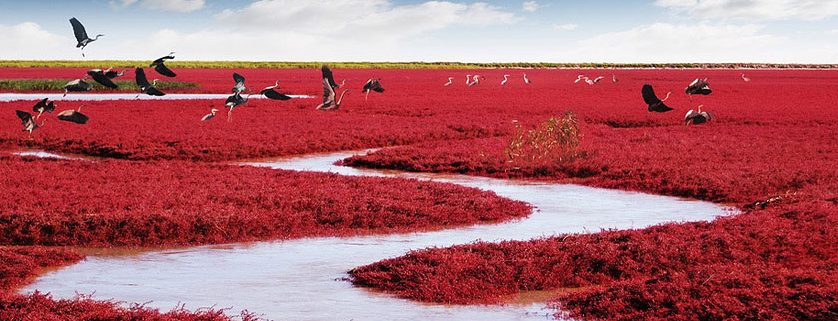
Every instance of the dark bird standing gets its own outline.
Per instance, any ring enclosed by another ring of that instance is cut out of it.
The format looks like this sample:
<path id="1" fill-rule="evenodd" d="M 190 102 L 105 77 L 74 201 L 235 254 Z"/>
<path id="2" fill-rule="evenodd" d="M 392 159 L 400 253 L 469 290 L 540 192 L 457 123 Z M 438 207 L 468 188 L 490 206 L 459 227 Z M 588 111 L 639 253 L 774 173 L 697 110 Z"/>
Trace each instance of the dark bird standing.
<path id="1" fill-rule="evenodd" d="M 94 39 L 89 38 L 84 26 L 74 17 L 69 20 L 73 28 L 74 33 L 77 41 L 77 45 L 76 48 L 81 48 L 83 57 L 85 56 L 83 51 L 86 46 L 92 42 L 98 40 L 99 37 L 104 36 L 103 34 L 97 34 Z"/>
<path id="2" fill-rule="evenodd" d="M 349 90 L 344 90 L 336 101 L 336 94 L 335 89 L 341 87 L 335 83 L 332 72 L 328 66 L 325 65 L 321 67 L 322 81 L 324 91 L 323 98 L 323 102 L 315 108 L 318 110 L 337 110 L 340 106 L 341 103 L 344 96 Z"/>
<path id="3" fill-rule="evenodd" d="M 150 65 L 150 67 L 153 67 L 156 71 L 162 75 L 169 77 L 176 77 L 176 74 L 163 63 L 167 60 L 175 59 L 174 52 L 170 52 L 169 55 L 159 58 L 153 61 Z"/>
<path id="4" fill-rule="evenodd" d="M 370 91 L 374 91 L 379 93 L 383 93 L 385 89 L 381 86 L 380 82 L 380 78 L 375 78 L 377 79 L 369 79 L 364 85 L 361 93 L 365 93 L 365 102 L 367 99 Z"/>
<path id="5" fill-rule="evenodd" d="M 135 78 L 137 85 L 140 89 L 140 93 L 145 93 L 152 96 L 163 96 L 166 94 L 159 90 L 155 86 L 158 80 L 154 79 L 153 84 L 148 81 L 145 74 L 143 68 L 136 68 L 135 74 Z M 140 97 L 138 93 L 137 98 Z"/>
<path id="6" fill-rule="evenodd" d="M 659 99 L 656 95 L 651 85 L 647 84 L 644 84 L 641 91 L 643 99 L 648 106 L 648 112 L 666 112 L 674 109 L 668 106 L 663 103 L 670 97 L 671 92 L 668 92 L 663 100 Z"/>
<path id="7" fill-rule="evenodd" d="M 228 114 L 228 121 L 232 121 L 232 112 L 235 107 L 242 105 L 247 103 L 248 99 L 241 96 L 241 94 L 237 92 L 227 98 L 225 102 L 225 107 L 226 105 L 229 109 Z"/>

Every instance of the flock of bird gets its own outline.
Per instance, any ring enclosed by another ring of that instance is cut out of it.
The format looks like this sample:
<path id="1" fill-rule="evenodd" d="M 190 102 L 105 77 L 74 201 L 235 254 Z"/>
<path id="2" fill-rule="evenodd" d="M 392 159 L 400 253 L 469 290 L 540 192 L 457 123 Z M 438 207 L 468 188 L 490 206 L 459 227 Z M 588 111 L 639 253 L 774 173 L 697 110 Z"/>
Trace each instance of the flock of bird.
<path id="1" fill-rule="evenodd" d="M 69 92 L 89 91 L 93 86 L 85 80 L 89 78 L 107 88 L 118 89 L 114 79 L 122 76 L 127 72 L 110 69 L 89 69 L 85 77 L 68 82 L 64 87 L 64 97 Z M 336 90 L 345 85 L 345 80 L 337 84 L 330 68 L 324 64 L 321 68 L 323 91 L 323 102 L 314 108 L 318 110 L 336 110 L 341 106 L 344 96 L 349 90 L 344 89 L 338 97 Z M 38 125 L 37 121 L 44 112 L 51 113 L 55 110 L 55 103 L 45 98 L 33 106 L 34 116 L 27 111 L 15 110 L 25 130 L 31 137 L 32 131 L 44 125 L 46 119 Z M 232 76 L 234 83 L 231 94 L 225 101 L 225 105 L 228 109 L 227 121 L 232 121 L 232 113 L 235 108 L 246 103 L 252 94 L 245 97 L 241 94 L 246 92 L 245 77 L 234 72 Z M 672 95 L 670 90 L 663 99 L 658 98 L 650 84 L 643 84 L 641 94 L 648 107 L 648 111 L 661 113 L 674 110 L 664 103 Z M 153 96 L 165 96 L 164 92 L 157 88 L 158 78 L 149 83 L 144 68 L 135 68 L 135 81 L 139 89 L 137 99 L 141 93 Z M 77 42 L 77 48 L 81 48 L 82 54 L 85 47 L 105 35 L 99 34 L 93 38 L 89 37 L 83 25 L 74 17 L 70 20 Z M 697 110 L 690 109 L 684 116 L 685 125 L 707 123 L 713 118 L 711 114 L 702 110 L 703 105 L 698 105 Z M 691 102 L 693 95 L 709 95 L 712 91 L 706 79 L 697 78 L 684 89 Z M 161 75 L 168 77 L 177 77 L 176 73 L 165 65 L 165 61 L 175 59 L 175 51 L 153 61 L 149 66 Z M 90 118 L 81 112 L 81 107 L 75 110 L 65 110 L 57 114 L 57 119 L 85 125 Z M 279 91 L 279 79 L 273 85 L 263 88 L 258 94 L 272 100 L 286 101 L 293 97 Z M 385 91 L 378 78 L 370 78 L 362 88 L 366 102 L 371 91 L 381 93 Z M 589 85 L 594 85 L 605 79 L 604 75 L 592 78 L 580 73 L 573 83 L 583 82 Z M 468 74 L 465 82 L 467 86 L 479 85 L 484 76 Z M 218 109 L 212 108 L 209 114 L 202 116 L 201 121 L 209 121 L 216 116 Z M 510 74 L 504 74 L 500 85 L 504 87 L 509 81 Z M 524 84 L 532 84 L 524 72 L 522 77 Z M 453 85 L 454 77 L 448 77 L 448 81 L 443 86 Z M 751 79 L 742 74 L 740 78 L 747 83 Z M 616 75 L 612 74 L 612 82 L 618 83 Z"/>
<path id="2" fill-rule="evenodd" d="M 92 90 L 93 86 L 87 81 L 88 77 L 105 88 L 116 89 L 120 88 L 113 80 L 122 76 L 127 72 L 110 69 L 90 69 L 84 77 L 70 81 L 63 86 L 65 96 L 70 92 L 82 92 Z M 335 90 L 345 85 L 345 80 L 340 84 L 336 83 L 329 67 L 324 64 L 321 69 L 324 91 L 322 103 L 315 108 L 319 110 L 338 110 L 347 89 L 336 99 Z M 51 113 L 55 110 L 55 103 L 46 98 L 33 105 L 33 111 L 39 114 L 35 116 L 26 111 L 16 110 L 16 114 L 20 119 L 25 131 L 28 131 L 30 139 L 32 131 L 44 125 L 46 119 L 39 124 L 37 121 L 44 112 Z M 232 113 L 235 108 L 246 103 L 252 94 L 245 97 L 241 94 L 246 92 L 245 77 L 237 73 L 233 73 L 234 84 L 231 95 L 225 100 L 225 106 L 229 108 L 227 120 L 232 121 Z M 137 98 L 142 94 L 153 96 L 165 96 L 164 92 L 157 88 L 158 79 L 149 81 L 143 68 L 135 68 L 135 81 L 139 90 Z M 90 38 L 81 22 L 73 17 L 70 22 L 77 40 L 77 48 L 81 48 L 83 57 L 83 51 L 86 46 L 104 35 L 100 34 L 93 38 Z M 165 61 L 175 59 L 174 51 L 153 61 L 149 66 L 158 73 L 167 77 L 174 77 L 178 75 L 165 65 Z M 88 116 L 81 113 L 81 107 L 75 110 L 66 110 L 56 114 L 59 120 L 81 124 L 85 124 L 90 120 Z M 292 97 L 279 91 L 279 79 L 273 85 L 263 88 L 258 94 L 270 99 L 283 101 L 292 99 Z M 382 93 L 384 89 L 379 78 L 371 78 L 364 85 L 362 89 L 366 102 L 371 91 Z M 203 116 L 200 121 L 209 121 L 216 116 L 218 109 L 212 108 L 209 114 Z"/>

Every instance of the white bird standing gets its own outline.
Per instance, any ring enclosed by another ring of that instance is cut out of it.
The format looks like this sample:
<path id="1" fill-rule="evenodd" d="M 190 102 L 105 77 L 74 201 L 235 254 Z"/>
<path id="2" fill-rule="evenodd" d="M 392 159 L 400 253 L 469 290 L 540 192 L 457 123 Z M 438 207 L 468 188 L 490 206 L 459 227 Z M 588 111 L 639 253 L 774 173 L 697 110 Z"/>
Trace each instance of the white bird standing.
<path id="1" fill-rule="evenodd" d="M 448 77 L 448 82 L 443 85 L 444 86 L 450 86 L 453 82 L 454 77 Z"/>
<path id="2" fill-rule="evenodd" d="M 472 86 L 480 84 L 479 83 L 480 76 L 478 75 L 474 75 L 473 77 L 473 81 L 469 83 L 468 82 L 468 86 Z"/>
<path id="3" fill-rule="evenodd" d="M 471 76 L 469 73 L 466 77 L 466 83 L 468 86 L 471 82 Z"/>
<path id="4" fill-rule="evenodd" d="M 214 108 L 212 108 L 209 114 L 206 115 L 202 117 L 201 121 L 207 121 L 215 117 L 218 110 Z"/>
<path id="5" fill-rule="evenodd" d="M 604 78 L 603 76 L 600 76 L 592 80 L 586 77 L 585 76 L 585 81 L 588 85 L 592 85 L 596 84 Z"/>
<path id="6" fill-rule="evenodd" d="M 581 74 L 580 74 L 576 77 L 578 78 L 573 82 L 576 83 L 577 83 L 588 78 L 585 75 Z"/>
<path id="7" fill-rule="evenodd" d="M 526 84 L 530 84 L 531 82 L 528 78 L 525 72 L 523 75 L 523 79 L 525 83 Z"/>
<path id="8" fill-rule="evenodd" d="M 750 78 L 746 77 L 744 73 L 742 73 L 741 76 L 741 78 L 744 80 L 742 81 L 749 82 L 751 81 Z"/>
<path id="9" fill-rule="evenodd" d="M 619 81 L 615 74 L 612 74 L 612 81 L 613 83 L 617 83 Z"/>
<path id="10" fill-rule="evenodd" d="M 503 86 L 504 85 L 508 82 L 508 77 L 511 75 L 505 74 L 503 75 L 503 79 L 501 83 L 499 84 Z"/>

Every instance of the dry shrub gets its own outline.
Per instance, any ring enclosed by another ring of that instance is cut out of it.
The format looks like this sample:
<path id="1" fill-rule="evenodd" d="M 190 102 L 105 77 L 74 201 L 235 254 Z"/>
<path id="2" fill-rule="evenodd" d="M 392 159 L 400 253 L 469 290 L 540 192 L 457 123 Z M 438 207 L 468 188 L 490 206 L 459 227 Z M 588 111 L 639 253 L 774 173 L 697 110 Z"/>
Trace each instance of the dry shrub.
<path id="1" fill-rule="evenodd" d="M 567 162 L 577 156 L 580 142 L 582 137 L 575 114 L 567 111 L 562 117 L 551 117 L 540 124 L 537 128 L 525 131 L 516 121 L 516 129 L 505 151 L 509 162 L 531 165 L 535 164 L 542 165 Z"/>

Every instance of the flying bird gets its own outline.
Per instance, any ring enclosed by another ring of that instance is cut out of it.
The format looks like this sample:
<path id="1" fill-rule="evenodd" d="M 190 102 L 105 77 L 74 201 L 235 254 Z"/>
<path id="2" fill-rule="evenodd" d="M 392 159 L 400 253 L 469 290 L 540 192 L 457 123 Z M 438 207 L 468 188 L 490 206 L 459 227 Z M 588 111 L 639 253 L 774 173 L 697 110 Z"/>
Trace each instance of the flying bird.
<path id="1" fill-rule="evenodd" d="M 140 94 L 143 93 L 153 96 L 163 96 L 166 94 L 156 88 L 156 86 L 158 79 L 154 79 L 153 83 L 149 83 L 144 72 L 143 68 L 136 68 L 135 73 L 135 79 L 136 83 L 140 90 Z M 137 98 L 140 96 L 137 94 Z"/>
<path id="2" fill-rule="evenodd" d="M 641 91 L 643 99 L 648 106 L 648 112 L 666 112 L 674 109 L 667 106 L 663 103 L 670 97 L 671 92 L 668 92 L 663 100 L 659 99 L 656 95 L 651 85 L 647 84 L 644 84 Z"/>
<path id="3" fill-rule="evenodd" d="M 117 89 L 118 87 L 105 73 L 102 69 L 91 69 L 86 72 L 92 79 L 103 86 L 113 89 Z"/>
<path id="4" fill-rule="evenodd" d="M 103 34 L 97 34 L 94 39 L 89 38 L 87 33 L 83 25 L 74 17 L 69 20 L 72 26 L 77 42 L 76 48 L 81 48 L 83 57 L 85 56 L 83 51 L 86 46 L 92 42 L 98 40 L 99 37 L 104 36 Z"/>
<path id="5" fill-rule="evenodd" d="M 443 85 L 444 86 L 450 86 L 453 82 L 454 77 L 448 77 L 448 82 Z"/>
<path id="6" fill-rule="evenodd" d="M 65 98 L 68 92 L 76 92 L 89 91 L 92 89 L 92 85 L 88 83 L 82 79 L 75 79 L 65 84 L 64 89 L 64 96 Z"/>
<path id="7" fill-rule="evenodd" d="M 214 108 L 212 108 L 209 114 L 204 115 L 201 119 L 202 122 L 207 121 L 215 117 L 218 110 Z"/>
<path id="8" fill-rule="evenodd" d="M 15 110 L 17 115 L 21 120 L 21 123 L 24 128 L 23 131 L 29 131 L 29 137 L 31 138 L 32 131 L 42 126 L 43 126 L 43 122 L 41 125 L 37 124 L 35 120 L 29 112 L 19 110 Z"/>
<path id="9" fill-rule="evenodd" d="M 712 119 L 712 115 L 710 113 L 702 111 L 701 108 L 704 105 L 698 105 L 698 111 L 693 110 L 689 110 L 685 115 L 685 125 L 696 124 L 694 125 L 702 124 L 708 122 Z"/>
<path id="10" fill-rule="evenodd" d="M 691 95 L 697 94 L 704 95 L 709 95 L 712 91 L 709 86 L 709 83 L 707 82 L 707 78 L 701 79 L 697 78 L 692 82 L 685 88 L 685 92 L 689 95 L 691 101 Z"/>
<path id="11" fill-rule="evenodd" d="M 503 75 L 503 79 L 500 84 L 501 85 L 503 86 L 504 85 L 508 82 L 508 77 L 511 75 L 505 74 Z"/>
<path id="12" fill-rule="evenodd" d="M 48 101 L 48 98 L 44 98 L 33 106 L 33 111 L 38 113 L 39 114 L 35 117 L 36 121 L 41 115 L 44 112 L 52 113 L 54 111 L 55 107 L 54 102 L 50 101 Z"/>
<path id="13" fill-rule="evenodd" d="M 751 80 L 750 78 L 746 77 L 744 73 L 742 73 L 741 76 L 742 80 L 746 82 L 750 82 Z"/>
<path id="14" fill-rule="evenodd" d="M 245 78 L 241 75 L 237 73 L 234 72 L 232 76 L 235 83 L 233 87 L 232 88 L 232 93 L 241 93 L 245 91 L 246 91 L 245 82 Z"/>
<path id="15" fill-rule="evenodd" d="M 366 102 L 370 91 L 374 91 L 379 93 L 383 93 L 384 89 L 380 83 L 380 78 L 377 78 L 373 79 L 369 79 L 364 85 L 361 93 L 365 93 L 365 100 Z"/>
<path id="16" fill-rule="evenodd" d="M 78 124 L 86 124 L 89 119 L 89 117 L 85 115 L 80 112 L 82 106 L 78 106 L 80 107 L 76 110 L 71 109 L 65 110 L 57 114 L 57 117 L 59 120 L 71 122 Z"/>
<path id="17" fill-rule="evenodd" d="M 278 88 L 278 84 L 279 80 L 277 80 L 274 86 L 265 87 L 265 88 L 260 91 L 260 94 L 270 99 L 275 100 L 283 100 L 281 101 L 289 100 L 292 98 L 291 97 L 287 95 L 281 93 L 276 90 Z"/>
<path id="18" fill-rule="evenodd" d="M 111 69 L 113 69 L 112 67 L 103 71 L 103 74 L 107 77 L 111 79 L 116 79 L 114 78 L 120 77 L 124 75 L 126 71 L 124 70 L 120 72 Z"/>
<path id="19" fill-rule="evenodd" d="M 527 76 L 525 72 L 523 75 L 523 79 L 525 83 L 526 84 L 530 84 L 531 82 Z"/>
<path id="20" fill-rule="evenodd" d="M 156 71 L 162 75 L 169 77 L 176 77 L 176 74 L 166 66 L 165 66 L 164 62 L 175 58 L 174 55 L 175 52 L 171 52 L 166 56 L 162 57 L 155 60 L 150 64 L 150 67 L 153 67 Z"/>
<path id="21" fill-rule="evenodd" d="M 328 66 L 324 65 L 321 69 L 323 79 L 322 80 L 324 92 L 323 95 L 323 102 L 315 108 L 318 110 L 337 110 L 340 106 L 344 95 L 349 91 L 344 89 L 339 98 L 335 99 L 336 97 L 335 89 L 340 87 L 334 82 L 333 75 L 331 71 Z"/>
<path id="22" fill-rule="evenodd" d="M 241 105 L 246 104 L 248 99 L 241 96 L 241 94 L 237 92 L 228 97 L 225 102 L 225 106 L 229 108 L 228 115 L 228 121 L 232 121 L 232 112 L 234 108 Z"/>

